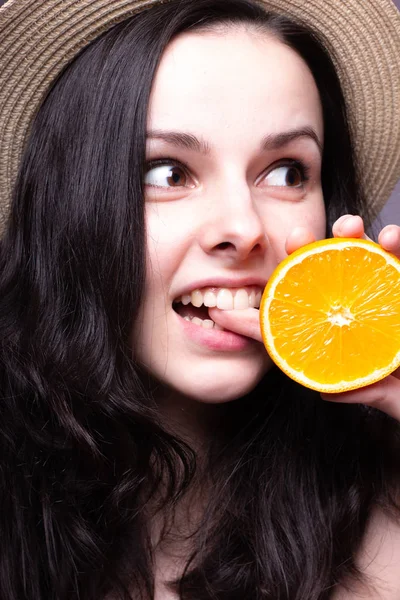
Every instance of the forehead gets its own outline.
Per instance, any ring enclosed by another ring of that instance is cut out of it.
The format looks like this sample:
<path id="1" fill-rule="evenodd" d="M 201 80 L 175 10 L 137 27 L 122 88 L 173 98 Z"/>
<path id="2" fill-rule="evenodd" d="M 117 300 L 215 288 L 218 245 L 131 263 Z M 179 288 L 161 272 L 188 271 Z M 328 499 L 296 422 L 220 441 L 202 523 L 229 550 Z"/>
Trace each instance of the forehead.
<path id="1" fill-rule="evenodd" d="M 149 108 L 150 127 L 166 129 L 179 126 L 181 130 L 199 128 L 206 134 L 215 136 L 219 132 L 237 128 L 243 125 L 261 127 L 271 133 L 298 126 L 312 125 L 322 138 L 322 112 L 318 91 L 312 75 L 307 65 L 297 53 L 270 34 L 243 27 L 222 31 L 184 33 L 177 37 L 167 48 L 161 60 L 153 85 Z"/>

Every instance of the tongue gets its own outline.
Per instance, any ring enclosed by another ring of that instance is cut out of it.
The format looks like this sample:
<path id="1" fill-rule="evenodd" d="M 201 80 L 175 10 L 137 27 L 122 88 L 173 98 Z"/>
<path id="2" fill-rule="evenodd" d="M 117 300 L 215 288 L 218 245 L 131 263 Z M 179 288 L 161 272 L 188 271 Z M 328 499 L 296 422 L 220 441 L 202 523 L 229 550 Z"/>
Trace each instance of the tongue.
<path id="1" fill-rule="evenodd" d="M 183 318 L 189 316 L 190 318 L 197 317 L 203 320 L 210 319 L 208 312 L 208 308 L 203 305 L 199 308 L 194 306 L 190 304 L 186 305 L 186 306 L 180 303 L 174 306 L 174 310 Z"/>

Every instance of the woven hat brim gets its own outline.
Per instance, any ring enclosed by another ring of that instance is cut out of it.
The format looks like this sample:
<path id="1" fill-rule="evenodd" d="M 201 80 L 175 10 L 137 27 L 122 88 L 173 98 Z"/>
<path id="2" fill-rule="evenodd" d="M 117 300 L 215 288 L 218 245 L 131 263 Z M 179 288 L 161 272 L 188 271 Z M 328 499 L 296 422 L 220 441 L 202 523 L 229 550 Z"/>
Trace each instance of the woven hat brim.
<path id="1" fill-rule="evenodd" d="M 286 15 L 304 23 L 317 32 L 329 51 L 337 68 L 344 92 L 359 163 L 359 170 L 372 214 L 376 215 L 389 197 L 400 175 L 400 13 L 391 0 L 257 0 L 266 9 Z M 43 99 L 57 76 L 74 56 L 90 41 L 115 24 L 141 10 L 170 0 L 10 0 L 0 8 L 0 225 L 7 218 L 12 190 L 17 174 L 22 153 L 32 121 Z"/>

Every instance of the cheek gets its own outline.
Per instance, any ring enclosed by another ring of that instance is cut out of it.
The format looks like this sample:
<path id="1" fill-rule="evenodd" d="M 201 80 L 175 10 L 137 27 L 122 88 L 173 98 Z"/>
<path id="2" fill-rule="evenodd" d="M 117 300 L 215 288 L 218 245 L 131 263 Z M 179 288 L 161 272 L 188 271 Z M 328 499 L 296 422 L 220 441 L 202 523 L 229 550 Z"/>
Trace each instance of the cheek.
<path id="1" fill-rule="evenodd" d="M 312 232 L 314 236 L 317 240 L 322 239 L 326 237 L 326 216 L 325 207 L 321 196 L 321 201 L 312 210 L 304 212 L 306 213 L 300 216 L 300 220 L 303 226 L 308 228 Z"/>
<path id="2" fill-rule="evenodd" d="M 158 205 L 150 205 L 146 212 L 146 283 L 145 287 L 147 296 L 157 290 L 161 287 L 165 287 L 166 283 L 170 278 L 177 263 L 180 245 L 176 223 L 173 219 L 169 219 L 167 215 L 161 215 Z"/>
<path id="3" fill-rule="evenodd" d="M 146 250 L 149 273 L 152 277 L 154 268 L 162 278 L 164 273 L 172 272 L 184 257 L 191 240 L 194 235 L 194 224 L 196 221 L 193 217 L 193 210 L 187 215 L 184 210 L 181 210 L 182 203 L 161 202 L 159 203 L 151 203 L 146 208 Z"/>
<path id="4" fill-rule="evenodd" d="M 146 208 L 146 272 L 143 296 L 144 300 L 136 319 L 132 337 L 134 356 L 146 365 L 152 362 L 151 358 L 157 347 L 155 340 L 162 344 L 165 319 L 168 309 L 166 299 L 176 260 L 174 250 L 175 246 L 172 241 L 173 232 L 168 221 L 166 222 L 161 215 L 157 204 L 148 204 Z"/>
<path id="5" fill-rule="evenodd" d="M 276 257 L 279 262 L 286 257 L 285 244 L 288 237 L 296 227 L 305 227 L 313 236 L 317 240 L 322 239 L 326 237 L 326 218 L 325 209 L 321 192 L 312 202 L 307 202 L 297 205 L 294 204 L 282 206 L 283 205 L 270 206 L 268 213 L 264 219 L 266 232 L 272 248 L 274 249 Z"/>

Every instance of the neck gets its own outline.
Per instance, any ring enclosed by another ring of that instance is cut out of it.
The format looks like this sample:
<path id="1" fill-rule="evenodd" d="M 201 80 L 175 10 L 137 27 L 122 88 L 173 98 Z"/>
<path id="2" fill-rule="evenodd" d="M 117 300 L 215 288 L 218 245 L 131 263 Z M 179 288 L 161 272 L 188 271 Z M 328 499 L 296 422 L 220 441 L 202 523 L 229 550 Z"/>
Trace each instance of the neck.
<path id="1" fill-rule="evenodd" d="M 194 399 L 180 394 L 175 391 L 168 388 L 161 389 L 159 385 L 154 394 L 159 412 L 160 412 L 162 425 L 168 432 L 186 442 L 195 452 L 199 458 L 204 457 L 207 453 L 212 443 L 216 438 L 221 425 L 221 420 L 226 410 L 225 404 L 212 404 Z"/>

